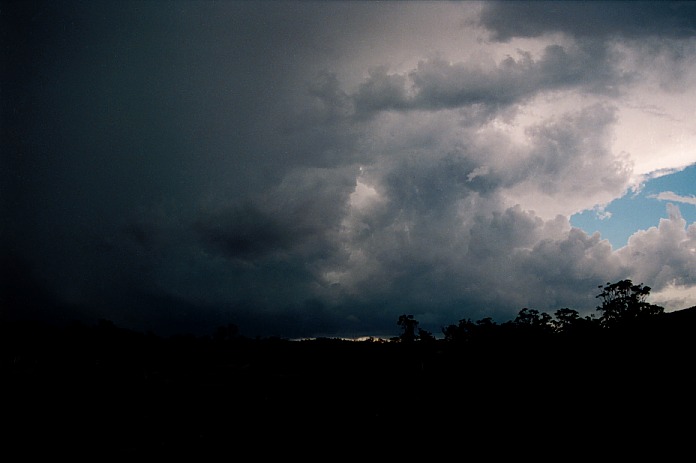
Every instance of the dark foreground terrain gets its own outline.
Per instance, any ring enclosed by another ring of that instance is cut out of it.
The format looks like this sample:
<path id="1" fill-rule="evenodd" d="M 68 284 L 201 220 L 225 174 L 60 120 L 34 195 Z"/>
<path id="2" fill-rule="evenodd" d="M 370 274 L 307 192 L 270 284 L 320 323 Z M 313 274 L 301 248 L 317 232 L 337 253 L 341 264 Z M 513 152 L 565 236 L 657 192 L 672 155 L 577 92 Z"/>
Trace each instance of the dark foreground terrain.
<path id="1" fill-rule="evenodd" d="M 61 328 L 28 322 L 2 324 L 3 448 L 15 455 L 74 455 L 85 452 L 101 462 L 105 457 L 134 458 L 214 454 L 240 458 L 240 451 L 253 451 L 256 458 L 302 449 L 309 454 L 327 452 L 336 457 L 376 442 L 402 456 L 405 449 L 430 448 L 431 452 L 484 446 L 490 453 L 511 442 L 547 448 L 566 442 L 586 451 L 600 442 L 628 438 L 632 445 L 642 445 L 668 435 L 678 441 L 694 431 L 696 380 L 694 374 L 695 308 L 657 318 L 651 325 L 624 331 L 583 336 L 547 337 L 516 333 L 463 343 L 434 340 L 409 342 L 258 339 L 179 336 L 167 338 L 124 330 L 104 321 L 94 326 L 76 325 Z"/>

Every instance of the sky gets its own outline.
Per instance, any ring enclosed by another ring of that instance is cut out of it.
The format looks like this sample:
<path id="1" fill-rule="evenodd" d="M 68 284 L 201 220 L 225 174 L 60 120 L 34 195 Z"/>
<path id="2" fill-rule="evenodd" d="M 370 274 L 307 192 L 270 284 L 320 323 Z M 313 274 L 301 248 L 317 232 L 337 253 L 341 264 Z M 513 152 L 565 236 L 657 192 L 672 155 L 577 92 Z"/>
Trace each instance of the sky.
<path id="1" fill-rule="evenodd" d="M 524 307 L 551 314 L 563 307 L 585 316 L 597 313 L 599 286 L 627 278 L 651 287 L 650 300 L 671 312 L 696 304 L 696 2 L 315 2 L 313 1 L 126 1 L 4 2 L 0 3 L 2 139 L 0 253 L 3 318 L 57 321 L 108 319 L 122 327 L 162 334 L 209 334 L 218 326 L 234 323 L 245 336 L 318 337 L 398 336 L 398 316 L 409 313 L 433 335 L 463 319 L 509 321 Z"/>

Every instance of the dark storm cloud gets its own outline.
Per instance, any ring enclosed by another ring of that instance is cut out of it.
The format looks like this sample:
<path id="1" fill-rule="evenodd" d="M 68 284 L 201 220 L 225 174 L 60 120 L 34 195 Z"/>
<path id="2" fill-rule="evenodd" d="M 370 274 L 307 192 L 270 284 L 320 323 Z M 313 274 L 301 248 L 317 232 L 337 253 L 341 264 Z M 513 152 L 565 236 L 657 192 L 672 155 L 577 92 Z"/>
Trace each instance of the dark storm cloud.
<path id="1" fill-rule="evenodd" d="M 194 226 L 205 241 L 217 247 L 229 258 L 247 260 L 262 259 L 268 255 L 299 254 L 305 258 L 317 258 L 334 251 L 332 247 L 342 219 L 345 214 L 348 197 L 355 187 L 354 178 L 339 170 L 316 169 L 288 175 L 281 184 L 265 193 L 254 202 L 248 202 L 228 208 L 211 211 L 198 219 Z"/>
<path id="2" fill-rule="evenodd" d="M 67 319 L 72 320 L 91 320 L 91 314 L 86 315 L 77 308 L 61 304 L 57 302 L 54 295 L 47 286 L 45 279 L 29 264 L 23 256 L 17 255 L 15 251 L 10 249 L 0 249 L 2 261 L 0 268 L 0 319 L 5 320 L 19 320 L 34 319 L 56 323 Z"/>
<path id="3" fill-rule="evenodd" d="M 617 92 L 620 86 L 630 81 L 631 76 L 623 74 L 616 66 L 610 51 L 597 42 L 574 46 L 548 45 L 537 60 L 528 52 L 520 51 L 517 57 L 509 56 L 499 63 L 489 62 L 452 62 L 440 57 L 420 61 L 415 69 L 406 75 L 389 74 L 386 67 L 373 69 L 354 95 L 356 110 L 359 114 L 383 110 L 427 109 L 435 110 L 482 104 L 495 108 L 507 106 L 533 97 L 542 92 L 575 88 L 580 90 L 611 94 Z"/>
<path id="4" fill-rule="evenodd" d="M 621 121 L 613 103 L 636 82 L 635 67 L 624 67 L 617 49 L 600 40 L 540 42 L 533 51 L 498 48 L 463 26 L 483 6 L 483 25 L 507 38 L 514 33 L 507 20 L 509 9 L 523 17 L 542 10 L 505 2 L 494 23 L 496 4 L 392 2 L 174 2 L 15 2 L 2 7 L 2 164 L 0 250 L 11 266 L 4 273 L 3 302 L 30 314 L 92 315 L 137 328 L 210 333 L 216 324 L 237 323 L 247 335 L 393 335 L 400 314 L 411 312 L 431 331 L 466 316 L 510 318 L 523 306 L 588 305 L 587 289 L 621 274 L 630 262 L 639 262 L 648 276 L 661 274 L 653 260 L 612 254 L 606 242 L 571 228 L 563 215 L 549 219 L 531 211 L 541 202 L 582 204 L 623 190 L 631 167 L 611 150 L 612 129 Z M 691 48 L 673 43 L 639 55 L 641 60 L 660 55 L 674 72 L 664 84 L 674 91 L 689 85 Z M 669 242 L 680 238 L 677 220 L 637 239 L 654 243 L 654 261 L 674 259 L 685 270 L 691 262 L 667 251 Z M 578 98 L 554 115 L 524 106 L 557 93 Z M 432 30 L 446 22 L 450 27 L 443 39 Z M 530 17 L 528 36 L 543 28 Z M 526 109 L 534 118 L 518 122 Z"/>
<path id="5" fill-rule="evenodd" d="M 2 10 L 3 27 L 3 134 L 2 206 L 6 221 L 2 229 L 3 254 L 18 253 L 27 268 L 27 287 L 41 280 L 45 300 L 55 299 L 51 307 L 70 305 L 117 322 L 150 327 L 171 318 L 169 329 L 195 325 L 190 316 L 198 306 L 202 316 L 217 307 L 227 316 L 232 312 L 251 313 L 244 321 L 259 327 L 270 320 L 300 320 L 324 261 L 342 259 L 336 238 L 349 194 L 355 189 L 355 167 L 339 168 L 355 162 L 355 130 L 345 122 L 347 100 L 335 76 L 311 61 L 334 52 L 335 40 L 324 19 L 335 13 L 321 4 L 230 2 L 220 5 L 203 2 L 142 3 L 138 2 L 55 3 L 16 3 Z M 342 23 L 361 22 L 359 14 Z"/>
<path id="6" fill-rule="evenodd" d="M 516 249 L 530 246 L 537 242 L 544 221 L 532 213 L 523 210 L 518 205 L 501 213 L 496 211 L 490 216 L 478 216 L 470 230 L 469 250 L 475 258 L 486 258 L 493 256 L 506 255 Z"/>
<path id="7" fill-rule="evenodd" d="M 361 113 L 365 112 L 369 114 L 374 111 L 396 109 L 404 109 L 409 108 L 413 105 L 409 100 L 406 87 L 407 83 L 406 77 L 402 75 L 389 74 L 386 66 L 369 70 L 369 77 L 361 84 L 357 93 L 354 97 L 357 111 Z"/>
<path id="8" fill-rule="evenodd" d="M 198 222 L 197 227 L 205 240 L 218 247 L 231 258 L 248 259 L 256 259 L 270 252 L 280 252 L 291 247 L 295 239 L 304 237 L 306 230 L 298 229 L 287 224 L 285 225 L 271 214 L 264 213 L 252 204 L 245 204 L 223 217 L 209 219 L 204 222 Z"/>
<path id="9" fill-rule="evenodd" d="M 437 216 L 451 212 L 451 208 L 456 206 L 458 201 L 474 193 L 485 194 L 490 193 L 497 187 L 496 182 L 501 181 L 493 175 L 489 175 L 484 178 L 470 179 L 471 174 L 477 166 L 472 160 L 468 158 L 466 152 L 454 152 L 443 155 L 438 159 L 433 159 L 423 155 L 414 155 L 391 167 L 388 173 L 382 180 L 385 195 L 390 199 L 391 211 L 399 211 L 410 210 L 416 217 Z"/>
<path id="10" fill-rule="evenodd" d="M 546 33 L 561 32 L 584 38 L 611 37 L 635 38 L 653 36 L 680 38 L 691 37 L 696 33 L 696 5 L 689 1 L 589 1 L 556 1 L 504 2 L 484 2 L 480 20 L 481 24 L 491 31 L 495 39 L 508 40 L 514 37 L 535 37 Z"/>

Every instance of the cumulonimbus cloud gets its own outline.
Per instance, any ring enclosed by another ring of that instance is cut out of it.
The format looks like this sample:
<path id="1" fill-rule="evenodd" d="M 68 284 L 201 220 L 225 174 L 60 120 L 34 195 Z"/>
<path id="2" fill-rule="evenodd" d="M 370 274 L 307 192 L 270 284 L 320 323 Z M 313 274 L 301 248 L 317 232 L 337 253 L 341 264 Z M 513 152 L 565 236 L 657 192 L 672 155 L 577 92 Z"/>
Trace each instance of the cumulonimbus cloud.
<path id="1" fill-rule="evenodd" d="M 15 65 L 7 74 L 10 139 L 2 140 L 10 168 L 1 172 L 9 219 L 1 237 L 3 248 L 21 254 L 33 282 L 47 282 L 40 295 L 121 322 L 156 323 L 166 320 L 184 330 L 199 309 L 199 324 L 237 321 L 245 334 L 286 334 L 294 336 L 394 333 L 397 316 L 412 312 L 430 331 L 466 317 L 509 319 L 525 306 L 551 311 L 564 306 L 592 313 L 598 284 L 631 276 L 664 295 L 669 288 L 694 289 L 694 229 L 670 206 L 665 219 L 648 230 L 637 231 L 625 247 L 617 251 L 602 237 L 570 226 L 569 214 L 611 202 L 654 172 L 671 172 L 693 162 L 691 115 L 696 81 L 693 5 L 681 3 L 555 3 L 500 2 L 386 3 L 221 2 L 204 4 L 128 5 L 73 5 L 72 9 L 9 11 L 24 34 L 13 38 L 7 49 Z M 693 205 L 693 198 L 663 192 L 655 198 Z"/>

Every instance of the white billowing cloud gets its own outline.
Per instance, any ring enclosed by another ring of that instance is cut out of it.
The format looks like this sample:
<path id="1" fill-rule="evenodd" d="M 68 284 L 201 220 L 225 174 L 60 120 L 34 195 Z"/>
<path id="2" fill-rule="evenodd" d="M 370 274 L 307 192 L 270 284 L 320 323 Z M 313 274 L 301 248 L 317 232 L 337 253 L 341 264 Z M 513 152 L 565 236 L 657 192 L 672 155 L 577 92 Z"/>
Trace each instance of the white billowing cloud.
<path id="1" fill-rule="evenodd" d="M 696 162 L 696 126 L 693 122 L 696 117 L 696 109 L 692 103 L 696 98 L 696 38 L 690 37 L 683 40 L 664 38 L 655 38 L 623 42 L 617 42 L 615 46 L 622 57 L 622 66 L 635 77 L 630 88 L 617 104 L 620 110 L 613 150 L 628 152 L 633 162 L 633 184 L 637 186 L 645 179 L 680 170 Z"/>
<path id="2" fill-rule="evenodd" d="M 509 173 L 514 182 L 505 194 L 545 217 L 552 217 L 558 214 L 567 215 L 602 204 L 622 195 L 628 187 L 632 170 L 630 159 L 623 155 L 614 153 L 611 148 L 611 139 L 616 122 L 615 108 L 596 104 L 526 128 L 527 142 L 523 149 L 524 155 L 518 160 L 512 160 L 508 163 Z"/>
<path id="3" fill-rule="evenodd" d="M 479 21 L 495 39 L 508 43 L 521 38 L 558 41 L 557 33 L 569 41 L 582 44 L 585 48 L 600 47 L 610 58 L 613 76 L 624 76 L 624 82 L 615 81 L 617 96 L 611 103 L 617 110 L 618 123 L 614 126 L 612 148 L 616 154 L 625 153 L 632 163 L 631 188 L 638 189 L 644 180 L 665 173 L 677 171 L 696 162 L 696 126 L 692 123 L 696 116 L 696 109 L 692 103 L 696 98 L 696 37 L 693 32 L 696 26 L 696 8 L 689 2 L 644 2 L 639 9 L 620 2 L 572 3 L 550 11 L 544 3 L 528 3 L 490 2 L 485 4 Z"/>
<path id="4" fill-rule="evenodd" d="M 375 204 L 380 202 L 380 196 L 374 188 L 362 182 L 358 179 L 356 182 L 356 187 L 350 198 L 350 204 L 351 210 L 360 211 L 364 211 L 369 209 Z"/>
<path id="5" fill-rule="evenodd" d="M 374 68 L 353 94 L 347 94 L 355 103 L 354 109 L 359 117 L 373 117 L 379 113 L 410 112 L 425 120 L 424 111 L 433 113 L 455 109 L 462 116 L 458 124 L 476 126 L 478 139 L 488 132 L 491 137 L 505 138 L 515 143 L 516 155 L 535 149 L 534 158 L 546 160 L 537 167 L 541 175 L 531 189 L 519 184 L 511 193 L 525 203 L 534 203 L 533 209 L 546 218 L 559 213 L 568 215 L 607 204 L 630 190 L 637 190 L 645 179 L 684 168 L 696 161 L 696 129 L 690 122 L 695 114 L 688 95 L 696 91 L 696 82 L 691 82 L 696 67 L 690 58 L 669 55 L 669 59 L 682 70 L 674 79 L 680 83 L 678 91 L 661 83 L 660 67 L 643 65 L 649 56 L 664 54 L 665 45 L 646 51 L 629 42 L 611 42 L 601 45 L 591 41 L 574 43 L 565 39 L 562 45 L 548 43 L 537 57 L 523 50 L 496 61 L 492 55 L 476 60 L 470 57 L 463 61 L 450 61 L 441 55 L 421 60 L 413 70 L 401 73 L 390 72 L 386 66 Z M 566 171 L 575 173 L 551 180 L 555 163 L 560 165 L 570 158 L 574 163 Z M 542 149 L 556 150 L 556 157 L 540 155 Z M 553 190 L 560 194 L 556 199 L 547 193 Z M 693 46 L 689 44 L 684 54 L 688 57 Z M 637 59 L 639 51 L 646 55 Z M 520 165 L 521 169 L 536 167 Z"/>
<path id="6" fill-rule="evenodd" d="M 659 291 L 652 291 L 650 297 L 650 302 L 657 305 L 664 307 L 666 311 L 670 311 L 679 310 L 696 306 L 696 287 L 689 285 L 679 285 L 670 283 Z"/>
<path id="7" fill-rule="evenodd" d="M 676 205 L 667 204 L 668 218 L 661 219 L 658 226 L 637 232 L 630 237 L 626 246 L 615 252 L 625 267 L 630 270 L 633 280 L 642 282 L 659 290 L 670 285 L 675 285 L 696 288 L 696 224 L 687 225 Z"/>

